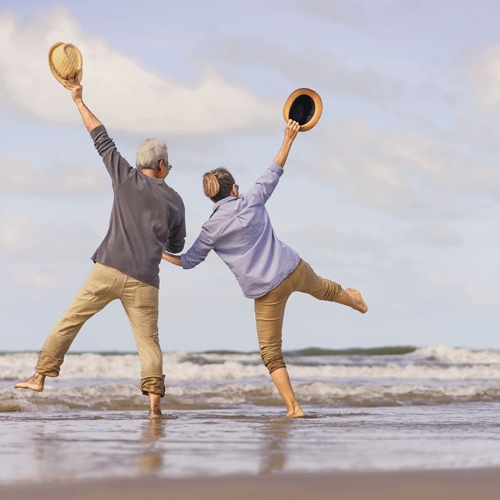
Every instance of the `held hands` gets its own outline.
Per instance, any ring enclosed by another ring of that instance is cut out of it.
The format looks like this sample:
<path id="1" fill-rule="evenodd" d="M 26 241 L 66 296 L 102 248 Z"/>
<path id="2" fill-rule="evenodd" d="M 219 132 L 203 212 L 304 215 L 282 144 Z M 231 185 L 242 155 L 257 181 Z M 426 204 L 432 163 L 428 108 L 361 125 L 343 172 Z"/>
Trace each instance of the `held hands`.
<path id="1" fill-rule="evenodd" d="M 181 256 L 179 255 L 174 255 L 169 253 L 165 251 L 163 251 L 162 258 L 168 262 L 169 262 L 178 266 L 182 266 L 181 260 Z"/>

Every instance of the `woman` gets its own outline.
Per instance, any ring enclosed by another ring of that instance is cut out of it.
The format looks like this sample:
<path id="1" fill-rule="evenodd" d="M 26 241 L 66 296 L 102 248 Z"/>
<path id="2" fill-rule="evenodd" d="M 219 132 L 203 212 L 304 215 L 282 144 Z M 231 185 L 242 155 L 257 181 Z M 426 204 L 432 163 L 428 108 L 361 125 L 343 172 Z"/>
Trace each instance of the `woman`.
<path id="1" fill-rule="evenodd" d="M 303 417 L 304 413 L 297 402 L 282 355 L 281 347 L 283 318 L 287 299 L 295 291 L 307 293 L 321 300 L 336 302 L 350 307 L 364 314 L 368 308 L 358 290 L 350 288 L 344 290 L 338 283 L 318 277 L 307 263 L 291 248 L 278 239 L 273 229 L 265 205 L 281 177 L 290 149 L 299 130 L 299 124 L 290 119 L 286 125 L 283 143 L 274 161 L 248 192 L 241 195 L 233 177 L 227 170 L 220 168 L 204 174 L 203 181 L 204 192 L 215 204 L 212 214 L 203 226 L 199 235 L 189 250 L 180 256 L 164 252 L 163 259 L 189 270 L 202 262 L 210 251 L 214 250 L 233 272 L 240 285 L 245 296 L 254 300 L 254 305 L 261 356 L 287 408 L 287 417 Z"/>

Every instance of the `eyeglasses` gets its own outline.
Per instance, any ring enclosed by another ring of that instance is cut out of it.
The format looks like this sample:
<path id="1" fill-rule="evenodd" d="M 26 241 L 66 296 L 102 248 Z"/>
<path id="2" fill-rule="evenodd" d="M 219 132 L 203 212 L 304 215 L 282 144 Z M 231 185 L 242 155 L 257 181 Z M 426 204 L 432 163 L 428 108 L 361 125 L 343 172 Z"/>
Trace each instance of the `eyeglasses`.
<path id="1" fill-rule="evenodd" d="M 163 161 L 164 166 L 166 166 L 169 172 L 173 167 L 170 163 L 167 163 L 165 159 L 161 159 L 163 160 L 160 160 L 160 162 Z"/>
<path id="2" fill-rule="evenodd" d="M 239 185 L 235 184 L 234 185 L 235 189 L 238 190 L 239 190 Z"/>

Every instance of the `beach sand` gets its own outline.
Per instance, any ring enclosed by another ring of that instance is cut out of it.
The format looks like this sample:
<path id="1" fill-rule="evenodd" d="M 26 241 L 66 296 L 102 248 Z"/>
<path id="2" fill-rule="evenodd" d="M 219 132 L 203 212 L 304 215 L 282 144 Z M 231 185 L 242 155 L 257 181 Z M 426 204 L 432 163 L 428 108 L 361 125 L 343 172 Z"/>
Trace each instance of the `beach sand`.
<path id="1" fill-rule="evenodd" d="M 89 480 L 0 486 L 0 499 L 5 500 L 16 500 L 32 498 L 39 500 L 94 500 L 112 498 L 120 500 L 135 500 L 141 498 L 149 500 L 169 499 L 197 500 L 201 499 L 238 500 L 269 498 L 276 500 L 312 499 L 357 500 L 446 500 L 450 499 L 497 500 L 500 494 L 500 469 L 494 468 L 481 469 L 378 472 L 334 472 L 327 474 L 306 473 L 294 474 L 247 475 L 169 479 L 148 478 L 132 479 Z"/>

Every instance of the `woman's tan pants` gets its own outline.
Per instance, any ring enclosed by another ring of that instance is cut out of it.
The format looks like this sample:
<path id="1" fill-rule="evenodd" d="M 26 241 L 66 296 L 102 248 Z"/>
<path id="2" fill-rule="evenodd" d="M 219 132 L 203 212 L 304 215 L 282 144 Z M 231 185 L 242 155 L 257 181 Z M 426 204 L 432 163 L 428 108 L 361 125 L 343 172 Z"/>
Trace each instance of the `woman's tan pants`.
<path id="1" fill-rule="evenodd" d="M 282 330 L 285 307 L 289 296 L 296 291 L 309 294 L 320 300 L 334 301 L 341 290 L 341 286 L 334 282 L 317 276 L 309 264 L 301 259 L 295 270 L 276 287 L 265 295 L 254 300 L 254 306 L 260 350 L 262 359 L 270 373 L 286 366 L 283 360 L 282 351 Z"/>

